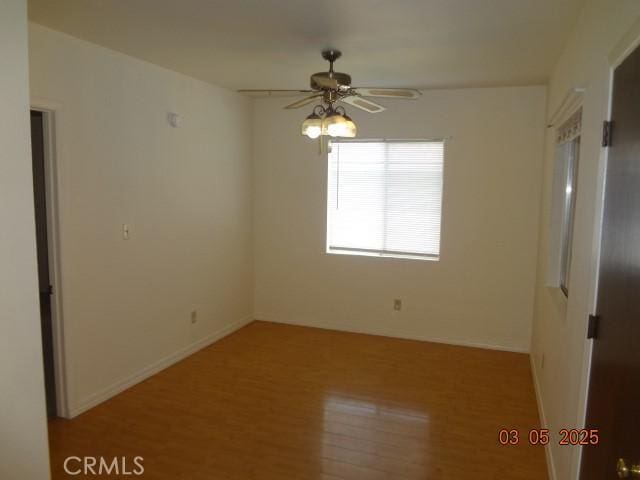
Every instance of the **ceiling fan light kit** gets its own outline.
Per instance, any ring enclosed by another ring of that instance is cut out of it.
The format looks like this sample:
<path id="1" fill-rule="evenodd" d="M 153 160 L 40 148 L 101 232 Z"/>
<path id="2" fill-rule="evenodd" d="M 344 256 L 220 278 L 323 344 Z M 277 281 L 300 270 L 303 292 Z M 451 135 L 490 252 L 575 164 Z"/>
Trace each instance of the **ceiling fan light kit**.
<path id="1" fill-rule="evenodd" d="M 318 138 L 322 134 L 323 128 L 323 120 L 320 115 L 324 114 L 324 110 L 322 106 L 318 105 L 314 109 L 312 113 L 302 122 L 301 129 L 301 134 L 306 136 L 312 139 Z M 316 113 L 319 106 L 322 111 L 321 113 Z"/>
<path id="2" fill-rule="evenodd" d="M 329 49 L 322 52 L 322 57 L 329 62 L 330 66 L 328 72 L 319 72 L 311 75 L 310 82 L 311 90 L 307 91 L 311 95 L 296 101 L 284 107 L 286 109 L 295 109 L 319 101 L 310 115 L 306 117 L 301 126 L 301 134 L 312 139 L 324 136 L 351 138 L 355 137 L 357 133 L 357 127 L 342 106 L 334 106 L 338 102 L 345 103 L 370 113 L 378 113 L 384 111 L 385 107 L 363 97 L 378 97 L 402 99 L 417 99 L 422 93 L 415 89 L 383 88 L 357 88 L 351 86 L 351 76 L 345 73 L 334 71 L 333 64 L 342 55 L 339 50 Z M 252 93 L 263 92 L 268 94 L 271 90 L 239 90 L 243 92 Z M 292 90 L 293 93 L 300 93 L 300 90 Z"/>
<path id="3" fill-rule="evenodd" d="M 315 139 L 323 135 L 325 136 L 351 138 L 355 137 L 357 133 L 357 128 L 354 122 L 346 113 L 343 107 L 339 106 L 335 107 L 332 105 L 325 107 L 321 105 L 317 105 L 309 116 L 302 122 L 301 129 L 301 134 L 310 138 Z"/>
<path id="4" fill-rule="evenodd" d="M 326 134 L 332 137 L 339 137 L 352 138 L 356 136 L 357 130 L 356 126 L 352 119 L 347 115 L 343 107 L 339 106 L 334 109 L 332 106 L 327 113 L 323 122 L 323 131 L 326 130 Z"/>

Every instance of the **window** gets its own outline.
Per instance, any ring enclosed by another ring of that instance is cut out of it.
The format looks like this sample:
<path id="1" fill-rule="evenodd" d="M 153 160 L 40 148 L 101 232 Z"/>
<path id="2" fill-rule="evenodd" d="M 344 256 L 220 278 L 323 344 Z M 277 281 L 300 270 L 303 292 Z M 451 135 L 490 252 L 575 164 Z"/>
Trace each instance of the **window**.
<path id="1" fill-rule="evenodd" d="M 340 140 L 331 143 L 328 159 L 327 252 L 332 253 L 438 260 L 440 251 L 440 238 L 443 174 L 444 141 L 438 141 Z"/>
<path id="2" fill-rule="evenodd" d="M 575 209 L 575 201 L 577 190 L 577 171 L 580 142 L 580 137 L 577 137 L 566 143 L 565 153 L 566 165 L 566 172 L 563 183 L 565 187 L 564 210 L 562 229 L 561 246 L 561 268 L 560 287 L 567 296 L 568 292 L 572 247 Z"/>
<path id="3" fill-rule="evenodd" d="M 550 240 L 549 277 L 547 282 L 548 286 L 559 287 L 568 297 L 570 278 L 570 272 L 576 197 L 577 193 L 577 177 L 580 148 L 581 110 L 577 110 L 556 132 L 556 147 L 550 233 Z"/>

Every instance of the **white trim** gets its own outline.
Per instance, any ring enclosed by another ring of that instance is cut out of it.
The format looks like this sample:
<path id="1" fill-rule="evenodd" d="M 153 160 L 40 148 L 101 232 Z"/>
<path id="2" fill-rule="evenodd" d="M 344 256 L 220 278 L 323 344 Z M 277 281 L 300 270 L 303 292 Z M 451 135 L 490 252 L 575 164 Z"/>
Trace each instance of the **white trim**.
<path id="1" fill-rule="evenodd" d="M 583 96 L 586 91 L 585 87 L 573 87 L 568 90 L 565 96 L 552 115 L 548 118 L 548 128 L 555 126 L 560 121 L 564 121 L 571 114 L 577 110 L 581 105 Z"/>
<path id="2" fill-rule="evenodd" d="M 281 324 L 300 326 L 360 334 L 402 339 L 412 340 L 474 348 L 478 348 L 526 354 L 531 353 L 526 349 L 503 345 L 474 342 L 419 335 L 398 331 L 377 331 L 348 327 L 339 326 L 325 322 L 294 322 L 283 320 L 275 320 L 256 315 L 256 321 L 262 321 Z"/>
<path id="3" fill-rule="evenodd" d="M 31 109 L 46 112 L 52 112 L 57 111 L 62 109 L 62 104 L 57 101 L 43 97 L 31 97 L 30 101 L 31 105 Z"/>
<path id="4" fill-rule="evenodd" d="M 587 314 L 596 313 L 599 278 L 602 225 L 603 221 L 606 179 L 606 171 L 609 149 L 601 147 L 598 162 L 592 236 L 590 287 L 587 310 Z M 583 356 L 582 369 L 579 380 L 579 395 L 577 409 L 576 428 L 583 428 L 586 422 L 589 390 L 593 349 L 593 340 L 586 339 L 586 330 L 583 350 Z M 573 454 L 571 466 L 571 479 L 579 480 L 583 450 L 582 446 L 578 447 Z M 607 120 L 611 118 L 611 112 L 613 89 L 613 77 L 615 68 L 612 63 L 609 70 L 606 116 Z"/>
<path id="5" fill-rule="evenodd" d="M 534 359 L 533 355 L 529 355 L 534 387 L 538 409 L 541 428 L 548 429 L 549 427 L 543 405 L 541 391 Z M 545 447 L 545 451 L 549 480 L 557 480 L 557 476 L 553 459 L 552 444 L 548 443 Z"/>
<path id="6" fill-rule="evenodd" d="M 212 334 L 185 347 L 171 354 L 95 393 L 90 395 L 71 408 L 69 418 L 73 418 L 99 404 L 111 398 L 129 388 L 139 383 L 182 360 L 187 357 L 245 326 L 253 321 L 253 314 L 218 330 Z"/>
<path id="7" fill-rule="evenodd" d="M 30 110 L 43 112 L 44 160 L 48 253 L 49 260 L 50 280 L 54 292 L 51 297 L 51 304 L 54 368 L 54 375 L 56 395 L 56 415 L 65 418 L 69 416 L 68 373 L 65 356 L 66 349 L 65 342 L 62 301 L 62 286 L 59 227 L 60 215 L 58 192 L 59 182 L 57 164 L 58 158 L 56 140 L 56 116 L 61 108 L 61 104 L 53 101 L 41 98 L 31 98 Z"/>

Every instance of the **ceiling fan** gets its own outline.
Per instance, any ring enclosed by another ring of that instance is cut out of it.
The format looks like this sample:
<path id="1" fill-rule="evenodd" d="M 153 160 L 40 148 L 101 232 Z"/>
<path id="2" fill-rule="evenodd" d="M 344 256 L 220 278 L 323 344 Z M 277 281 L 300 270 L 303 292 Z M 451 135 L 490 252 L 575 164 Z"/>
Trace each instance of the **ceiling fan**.
<path id="1" fill-rule="evenodd" d="M 245 93 L 308 93 L 312 94 L 283 107 L 287 109 L 297 109 L 312 103 L 317 103 L 312 112 L 302 123 L 301 133 L 311 138 L 316 138 L 322 135 L 328 135 L 334 137 L 356 137 L 356 127 L 353 121 L 346 113 L 341 105 L 335 106 L 339 102 L 347 104 L 370 113 L 378 113 L 384 111 L 385 107 L 364 97 L 376 97 L 402 99 L 417 99 L 422 93 L 415 89 L 387 88 L 364 88 L 351 86 L 351 76 L 345 73 L 334 71 L 333 64 L 342 55 L 339 50 L 330 49 L 322 51 L 322 57 L 329 62 L 329 71 L 314 73 L 310 78 L 310 90 L 238 90 Z"/>

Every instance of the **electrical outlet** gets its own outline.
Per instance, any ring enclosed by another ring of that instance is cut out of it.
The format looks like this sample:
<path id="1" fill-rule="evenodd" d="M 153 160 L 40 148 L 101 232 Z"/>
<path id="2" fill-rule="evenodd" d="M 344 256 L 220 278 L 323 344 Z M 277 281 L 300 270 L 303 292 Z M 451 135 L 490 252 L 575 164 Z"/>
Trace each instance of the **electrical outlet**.
<path id="1" fill-rule="evenodd" d="M 402 308 L 402 300 L 400 299 L 394 299 L 393 306 L 394 310 L 396 311 L 400 311 Z"/>
<path id="2" fill-rule="evenodd" d="M 191 313 L 190 317 L 191 321 L 191 324 L 193 324 L 197 323 L 197 310 L 193 310 Z"/>

